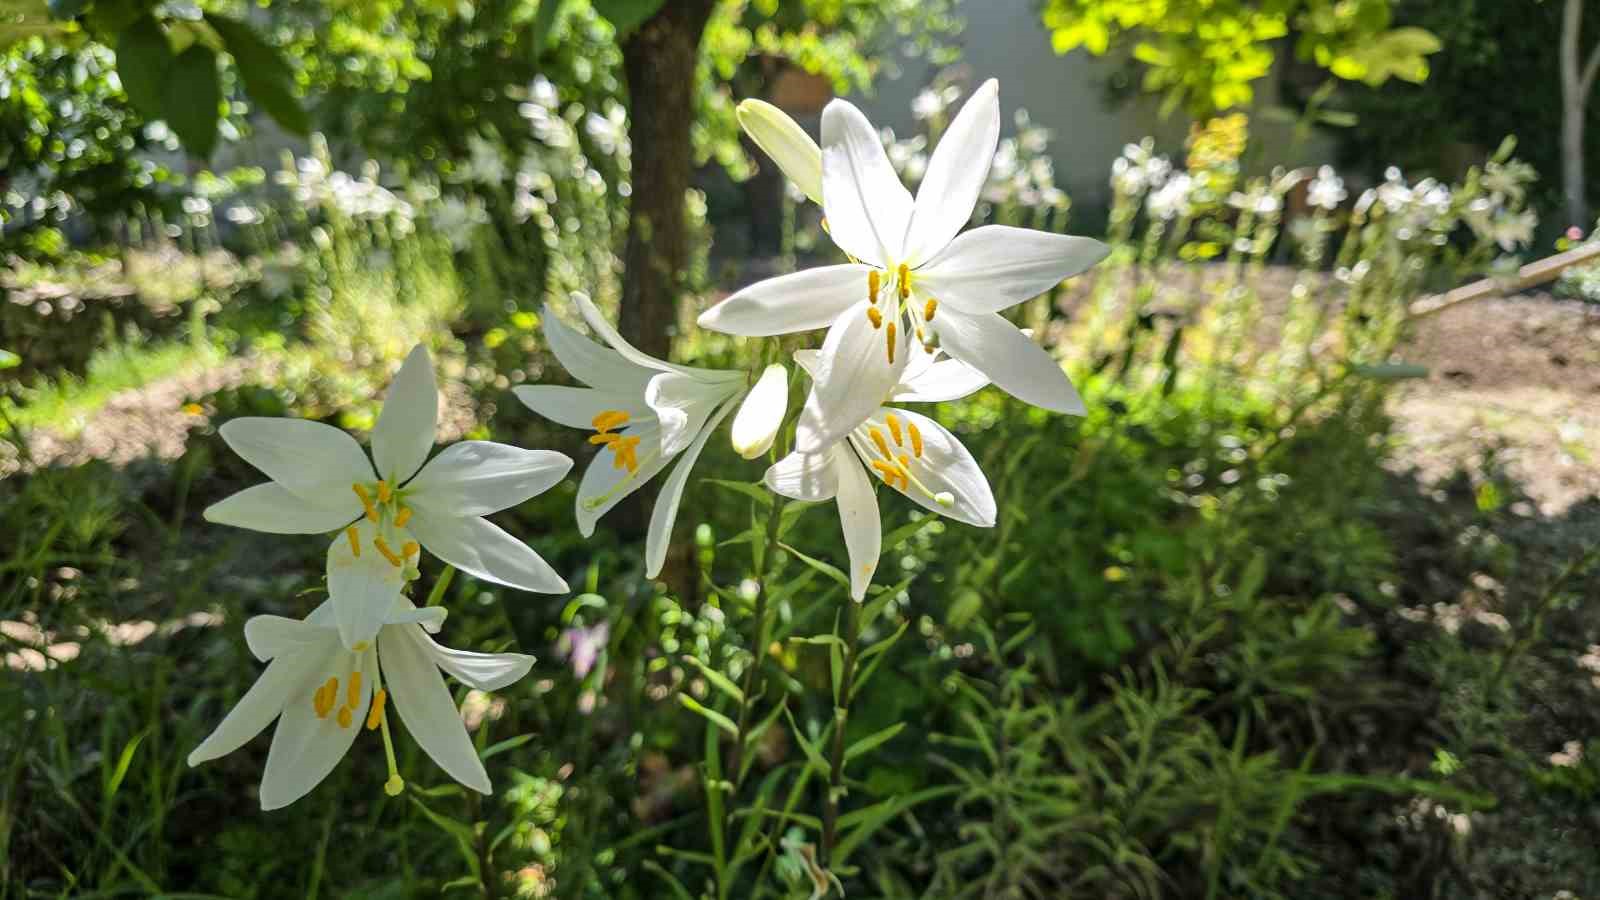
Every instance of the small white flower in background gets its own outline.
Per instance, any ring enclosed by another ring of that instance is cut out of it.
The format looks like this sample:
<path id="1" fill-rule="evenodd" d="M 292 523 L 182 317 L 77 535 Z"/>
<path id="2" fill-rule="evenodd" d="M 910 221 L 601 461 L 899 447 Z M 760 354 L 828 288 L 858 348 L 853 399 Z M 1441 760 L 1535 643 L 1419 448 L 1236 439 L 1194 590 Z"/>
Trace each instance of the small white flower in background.
<path id="1" fill-rule="evenodd" d="M 330 600 L 302 620 L 267 615 L 253 617 L 244 628 L 250 651 L 268 667 L 207 739 L 187 757 L 190 767 L 232 753 L 278 719 L 261 782 L 260 800 L 263 810 L 278 809 L 300 799 L 322 781 L 346 754 L 361 730 L 381 730 L 389 771 L 384 790 L 393 797 L 404 788 L 395 760 L 386 709 L 392 705 L 414 740 L 451 777 L 471 789 L 487 795 L 492 786 L 439 670 L 480 691 L 498 690 L 526 675 L 534 657 L 512 653 L 486 654 L 454 650 L 437 645 L 424 631 L 436 632 L 446 613 L 437 607 L 419 609 L 398 596 L 384 614 L 372 643 L 354 651 L 341 642 Z"/>
<path id="2" fill-rule="evenodd" d="M 828 327 L 814 388 L 802 414 L 801 451 L 816 452 L 854 432 L 899 381 L 914 352 L 931 353 L 936 346 L 984 373 L 1000 388 L 1029 403 L 1060 412 L 1083 414 L 1082 402 L 1057 361 L 998 313 L 1044 292 L 1102 259 L 1110 249 L 1091 239 L 997 225 L 979 227 L 961 234 L 985 185 L 999 140 L 998 84 L 992 79 L 979 88 L 956 116 L 934 150 L 915 200 L 894 171 L 877 133 L 857 107 L 838 99 L 824 110 L 820 178 L 809 150 L 773 157 L 798 184 L 819 183 L 830 236 L 852 261 L 769 279 L 743 289 L 699 316 L 700 326 L 736 335 L 765 336 Z M 775 132 L 780 128 L 766 120 L 761 128 Z"/>
<path id="3" fill-rule="evenodd" d="M 1126 144 L 1122 155 L 1113 162 L 1111 184 L 1119 193 L 1131 195 L 1156 187 L 1165 181 L 1172 168 L 1167 158 L 1154 154 L 1154 139 L 1147 137 L 1138 144 Z"/>
<path id="4" fill-rule="evenodd" d="M 452 194 L 443 198 L 430 212 L 430 220 L 434 229 L 445 236 L 455 251 L 465 250 L 471 243 L 475 228 L 490 222 L 487 212 L 478 198 L 465 198 Z"/>
<path id="5" fill-rule="evenodd" d="M 1249 211 L 1258 216 L 1265 216 L 1273 214 L 1279 211 L 1281 207 L 1281 202 L 1277 196 L 1265 190 L 1253 190 L 1247 193 L 1233 192 L 1227 200 L 1229 206 L 1242 211 Z"/>
<path id="6" fill-rule="evenodd" d="M 245 417 L 224 423 L 219 433 L 235 452 L 272 479 L 211 505 L 203 514 L 208 521 L 277 534 L 313 534 L 338 530 L 326 557 L 328 588 L 340 635 L 350 649 L 370 641 L 405 583 L 416 575 L 416 559 L 422 548 L 468 574 L 506 586 L 543 593 L 566 593 L 567 583 L 531 548 L 481 517 L 514 506 L 549 489 L 565 477 L 573 462 L 563 454 L 482 441 L 462 441 L 428 459 L 436 431 L 438 399 L 431 359 L 420 344 L 408 356 L 391 385 L 372 435 L 372 461 L 352 436 L 329 425 L 300 419 Z"/>
<path id="7" fill-rule="evenodd" d="M 1330 166 L 1323 165 L 1319 168 L 1316 177 L 1309 183 L 1307 193 L 1307 204 L 1328 211 L 1334 211 L 1348 196 L 1343 181 Z"/>
<path id="8" fill-rule="evenodd" d="M 509 170 L 504 152 L 498 144 L 474 133 L 467 138 L 467 145 L 469 157 L 465 173 L 468 178 L 486 185 L 499 185 L 505 182 L 509 174 Z"/>
<path id="9" fill-rule="evenodd" d="M 1187 173 L 1179 172 L 1166 180 L 1160 187 L 1150 192 L 1146 200 L 1147 210 L 1152 217 L 1163 220 L 1170 220 L 1175 217 L 1189 215 L 1191 211 L 1191 195 L 1193 187 L 1192 179 Z"/>
<path id="10" fill-rule="evenodd" d="M 881 520 L 870 475 L 929 510 L 974 526 L 989 527 L 995 523 L 996 506 L 988 481 L 969 452 L 953 434 L 930 418 L 908 411 L 881 406 L 840 440 L 815 452 L 793 452 L 769 468 L 763 480 L 771 490 L 786 497 L 811 502 L 836 500 L 850 563 L 851 597 L 862 600 L 877 566 L 881 550 Z M 940 402 L 965 397 L 988 384 L 983 374 L 959 361 L 921 353 L 903 372 L 903 380 L 888 393 L 888 402 Z M 795 360 L 810 373 L 821 364 L 818 351 L 797 351 Z"/>
<path id="11" fill-rule="evenodd" d="M 587 387 L 537 385 L 514 388 L 515 395 L 533 411 L 560 424 L 596 432 L 588 441 L 603 448 L 586 470 L 577 494 L 577 522 L 582 536 L 591 536 L 600 517 L 682 455 L 662 488 L 651 517 L 646 544 L 646 577 L 654 577 L 661 569 L 687 478 L 712 432 L 730 414 L 746 391 L 746 375 L 740 372 L 693 368 L 654 359 L 626 342 L 587 296 L 577 292 L 571 296 L 588 325 L 608 346 L 586 339 L 547 310 L 542 324 L 552 352 L 571 375 Z M 740 432 L 747 449 L 764 441 L 769 446 L 784 417 L 787 391 L 776 393 L 768 387 L 759 393 Z"/>

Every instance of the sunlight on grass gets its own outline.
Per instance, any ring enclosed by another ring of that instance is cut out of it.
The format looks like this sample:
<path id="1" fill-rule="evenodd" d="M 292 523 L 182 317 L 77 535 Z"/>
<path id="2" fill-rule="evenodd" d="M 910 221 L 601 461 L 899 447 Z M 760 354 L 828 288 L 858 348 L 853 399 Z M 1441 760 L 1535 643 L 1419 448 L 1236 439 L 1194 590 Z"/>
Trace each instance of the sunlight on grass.
<path id="1" fill-rule="evenodd" d="M 70 433 L 80 430 L 90 416 L 101 408 L 118 392 L 139 388 L 158 380 L 216 365 L 222 357 L 221 351 L 209 344 L 196 345 L 190 341 L 148 345 L 119 345 L 101 349 L 92 356 L 85 377 L 67 373 L 54 378 L 40 378 L 33 386 L 16 388 L 14 397 L 0 399 L 9 414 L 19 426 L 52 429 Z"/>

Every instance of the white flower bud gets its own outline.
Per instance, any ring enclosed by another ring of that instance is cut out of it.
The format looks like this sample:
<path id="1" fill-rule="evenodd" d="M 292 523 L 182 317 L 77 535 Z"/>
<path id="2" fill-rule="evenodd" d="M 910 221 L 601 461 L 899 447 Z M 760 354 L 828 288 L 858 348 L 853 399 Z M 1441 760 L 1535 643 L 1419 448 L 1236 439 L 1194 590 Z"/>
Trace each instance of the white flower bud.
<path id="1" fill-rule="evenodd" d="M 788 373 L 782 364 L 773 364 L 768 366 L 744 400 L 734 420 L 731 431 L 733 449 L 746 459 L 754 459 L 769 450 L 784 419 L 788 400 Z"/>
<path id="2" fill-rule="evenodd" d="M 822 163 L 821 150 L 813 139 L 788 115 L 772 104 L 748 98 L 737 106 L 737 117 L 743 130 L 814 203 L 822 206 Z"/>

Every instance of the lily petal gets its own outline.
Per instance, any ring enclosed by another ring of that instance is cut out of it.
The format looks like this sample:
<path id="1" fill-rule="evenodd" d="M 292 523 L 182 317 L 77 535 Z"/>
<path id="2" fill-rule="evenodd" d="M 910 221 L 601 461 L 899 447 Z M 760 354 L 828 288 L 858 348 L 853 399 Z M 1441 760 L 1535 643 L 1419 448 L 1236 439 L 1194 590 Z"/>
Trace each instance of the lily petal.
<path id="1" fill-rule="evenodd" d="M 1050 354 L 1019 331 L 1016 327 L 996 313 L 967 314 L 953 309 L 940 315 L 934 324 L 944 350 L 953 357 L 964 362 L 988 376 L 996 386 L 1023 401 L 1052 411 L 1081 416 L 1087 413 L 1083 401 L 1058 363 Z"/>
<path id="2" fill-rule="evenodd" d="M 363 675 L 357 704 L 352 710 L 352 727 L 340 727 L 336 716 L 318 717 L 313 708 L 312 695 L 316 687 L 331 673 L 334 653 L 312 664 L 308 661 L 300 671 L 302 677 L 291 692 L 282 712 L 270 746 L 260 789 L 261 809 L 270 810 L 287 806 L 304 796 L 324 779 L 345 755 L 362 729 L 358 726 L 365 718 L 375 674 L 368 662 L 372 654 L 362 654 L 361 670 Z M 339 671 L 341 686 L 348 673 Z"/>
<path id="3" fill-rule="evenodd" d="M 519 680 L 527 674 L 536 660 L 533 656 L 517 653 L 485 653 L 457 650 L 439 645 L 424 634 L 413 633 L 410 638 L 419 643 L 435 665 L 470 687 L 484 691 L 499 690 Z"/>
<path id="4" fill-rule="evenodd" d="M 420 542 L 429 552 L 466 573 L 485 580 L 526 591 L 554 594 L 568 592 L 567 583 L 541 556 L 525 544 L 486 520 L 472 516 L 456 518 L 437 516 L 420 516 L 412 521 L 411 527 Z"/>
<path id="5" fill-rule="evenodd" d="M 615 410 L 623 411 L 633 419 L 652 414 L 638 394 L 629 395 L 600 389 L 549 385 L 532 385 L 513 388 L 513 394 L 534 412 L 564 426 L 590 430 L 594 429 L 593 421 L 600 413 Z"/>
<path id="6" fill-rule="evenodd" d="M 616 351 L 587 338 L 561 320 L 552 309 L 546 307 L 542 314 L 544 332 L 552 353 L 571 375 L 588 386 L 611 393 L 633 396 L 641 394 L 644 386 L 661 368 L 655 366 L 642 366 L 629 361 Z"/>
<path id="7" fill-rule="evenodd" d="M 822 206 L 822 172 L 821 151 L 815 141 L 790 117 L 775 105 L 756 99 L 748 99 L 737 105 L 736 114 L 740 125 L 749 137 L 812 202 Z"/>
<path id="8" fill-rule="evenodd" d="M 447 616 L 447 611 L 441 607 L 433 606 L 417 608 L 409 599 L 402 596 L 397 599 L 395 606 L 385 619 L 385 626 L 415 624 L 420 625 L 427 634 L 437 634 Z"/>
<path id="9" fill-rule="evenodd" d="M 763 478 L 765 485 L 775 493 L 792 499 L 810 502 L 819 502 L 833 499 L 838 492 L 839 480 L 835 464 L 837 445 L 820 453 L 808 453 L 792 452 L 768 468 Z"/>
<path id="10" fill-rule="evenodd" d="M 273 615 L 256 615 L 247 621 L 244 628 L 244 636 L 251 652 L 259 661 L 267 661 L 280 656 L 305 650 L 310 646 L 326 645 L 330 650 L 336 642 L 336 631 L 302 620 Z"/>
<path id="11" fill-rule="evenodd" d="M 342 492 L 326 499 L 339 502 L 328 506 L 312 506 L 277 482 L 267 482 L 238 492 L 206 508 L 203 514 L 206 521 L 275 534 L 312 534 L 325 533 L 348 524 L 361 514 L 363 506 L 347 485 Z"/>
<path id="12" fill-rule="evenodd" d="M 904 333 L 897 334 L 892 364 L 887 358 L 886 326 L 875 329 L 865 313 L 869 305 L 864 299 L 847 311 L 829 331 L 823 346 L 813 388 L 798 421 L 796 450 L 815 453 L 840 440 L 876 410 L 898 382 L 908 360 L 909 343 Z"/>
<path id="13" fill-rule="evenodd" d="M 719 383 L 742 379 L 742 373 L 725 372 L 697 368 L 675 364 L 652 357 L 639 350 L 626 340 L 604 316 L 588 295 L 581 292 L 572 292 L 569 297 L 577 307 L 591 330 L 626 360 L 636 365 L 665 372 L 676 372 L 689 377 Z"/>
<path id="14" fill-rule="evenodd" d="M 742 402 L 731 426 L 731 443 L 736 452 L 746 459 L 753 459 L 767 452 L 771 447 L 786 415 L 788 400 L 788 371 L 783 365 L 775 363 L 767 367 Z"/>
<path id="15" fill-rule="evenodd" d="M 327 555 L 326 574 L 332 610 L 343 646 L 352 648 L 362 642 L 370 642 L 384 623 L 384 619 L 404 585 L 403 566 L 396 566 L 377 548 L 376 541 L 380 536 L 377 526 L 364 519 L 354 525 L 359 553 L 352 547 L 347 533 L 337 534 L 330 543 Z M 399 554 L 410 537 L 408 531 L 391 529 L 390 536 L 383 538 L 391 553 Z M 413 519 L 412 525 L 420 524 L 418 519 Z"/>
<path id="16" fill-rule="evenodd" d="M 558 484 L 572 468 L 574 462 L 563 453 L 541 450 L 531 450 L 485 441 L 462 441 L 450 446 L 430 461 L 408 486 L 404 499 L 422 517 L 441 515 L 448 517 L 481 516 L 520 504 Z"/>
<path id="17" fill-rule="evenodd" d="M 998 225 L 988 225 L 968 231 L 955 238 L 939 256 L 916 271 L 917 289 L 947 305 L 969 313 L 997 312 L 1049 291 L 1065 279 L 1080 273 L 1099 262 L 1109 253 L 1109 246 L 1090 238 Z"/>
<path id="18" fill-rule="evenodd" d="M 433 367 L 425 346 L 419 344 L 408 355 L 390 386 L 380 415 L 371 436 L 373 458 L 380 475 L 396 487 L 411 478 L 423 464 L 434 444 L 438 410 L 438 393 Z"/>
<path id="19" fill-rule="evenodd" d="M 836 244 L 854 259 L 882 268 L 903 258 L 901 252 L 914 201 L 890 163 L 877 132 L 858 108 L 843 99 L 835 99 L 826 106 L 822 118 L 823 178 L 823 203 L 830 235 Z"/>
<path id="20" fill-rule="evenodd" d="M 350 485 L 374 480 L 374 471 L 360 445 L 348 434 L 327 424 L 300 419 L 260 417 L 242 417 L 222 424 L 219 432 L 227 444 L 246 461 L 310 506 L 332 510 L 348 508 L 355 496 Z"/>
<path id="21" fill-rule="evenodd" d="M 688 445 L 715 405 L 727 397 L 733 386 L 709 385 L 698 379 L 674 372 L 664 372 L 652 378 L 645 390 L 645 401 L 656 415 L 660 426 L 659 438 L 662 452 L 670 456 L 680 452 Z"/>
<path id="22" fill-rule="evenodd" d="M 710 436 L 733 409 L 736 402 L 728 400 L 698 433 L 664 483 L 653 509 L 646 540 L 646 577 L 653 578 L 658 574 L 664 562 L 675 520 L 689 475 Z"/>
<path id="23" fill-rule="evenodd" d="M 696 321 L 701 327 L 728 334 L 747 336 L 770 336 L 827 327 L 856 302 L 866 297 L 869 266 L 852 263 L 813 268 L 765 279 L 741 289 L 701 314 Z"/>
<path id="24" fill-rule="evenodd" d="M 970 220 L 980 194 L 987 180 L 1000 135 L 1000 117 L 997 80 L 989 79 L 975 91 L 942 135 L 929 160 L 926 172 L 918 190 L 906 240 L 905 261 L 914 268 L 941 251 Z"/>
<path id="25" fill-rule="evenodd" d="M 895 402 L 942 402 L 963 398 L 989 385 L 989 378 L 980 371 L 958 360 L 944 357 L 942 353 L 931 354 L 913 350 L 913 359 L 909 362 L 900 382 L 888 398 Z"/>
<path id="26" fill-rule="evenodd" d="M 378 635 L 379 651 L 386 687 L 393 705 L 411 736 L 442 769 L 459 783 L 486 795 L 491 789 L 489 778 L 473 746 L 450 692 L 430 655 L 423 646 L 421 629 L 408 626 L 389 626 Z"/>
<path id="27" fill-rule="evenodd" d="M 656 425 L 626 430 L 625 435 L 641 438 L 636 450 L 638 465 L 633 473 L 615 466 L 612 452 L 604 450 L 597 454 L 590 463 L 578 488 L 576 503 L 576 520 L 581 536 L 588 537 L 592 535 L 597 521 L 620 501 L 641 487 L 662 470 L 673 457 L 660 451 L 659 430 Z"/>
<path id="28" fill-rule="evenodd" d="M 851 595 L 856 602 L 863 600 L 878 564 L 882 544 L 881 519 L 873 486 L 863 467 L 846 448 L 839 447 L 834 454 L 833 464 L 838 484 L 836 500 L 849 560 Z"/>
<path id="29" fill-rule="evenodd" d="M 271 662 L 251 687 L 210 735 L 188 755 L 187 762 L 190 767 L 227 755 L 242 746 L 261 732 L 282 712 L 295 688 L 306 679 L 296 659 L 278 659 Z"/>
<path id="30" fill-rule="evenodd" d="M 978 527 L 992 527 L 996 520 L 996 503 L 986 477 L 971 454 L 955 435 L 931 418 L 901 409 L 884 410 L 872 420 L 887 432 L 892 431 L 883 420 L 893 414 L 917 429 L 923 451 L 920 456 L 913 453 L 902 454 L 911 461 L 909 467 L 919 481 L 934 495 L 949 493 L 950 505 L 941 504 L 914 485 L 895 488 L 915 502 L 933 512 Z"/>

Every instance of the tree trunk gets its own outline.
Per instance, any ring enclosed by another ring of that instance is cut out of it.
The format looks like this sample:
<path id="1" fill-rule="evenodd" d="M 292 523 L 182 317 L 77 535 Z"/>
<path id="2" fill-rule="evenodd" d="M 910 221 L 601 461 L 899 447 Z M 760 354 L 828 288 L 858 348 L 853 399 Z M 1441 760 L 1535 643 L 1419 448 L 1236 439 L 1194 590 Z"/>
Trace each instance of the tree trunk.
<path id="1" fill-rule="evenodd" d="M 1586 60 L 1580 61 L 1580 35 L 1584 0 L 1566 0 L 1559 53 L 1562 94 L 1562 170 L 1568 224 L 1578 226 L 1588 232 L 1595 224 L 1589 219 L 1585 180 L 1584 135 L 1587 101 L 1600 71 L 1600 43 L 1594 47 Z"/>
<path id="2" fill-rule="evenodd" d="M 620 332 L 648 355 L 667 359 L 689 250 L 684 218 L 685 198 L 691 174 L 691 141 L 695 72 L 699 43 L 716 0 L 671 0 L 623 41 L 622 50 L 630 98 L 632 159 L 630 213 L 620 316 Z"/>

